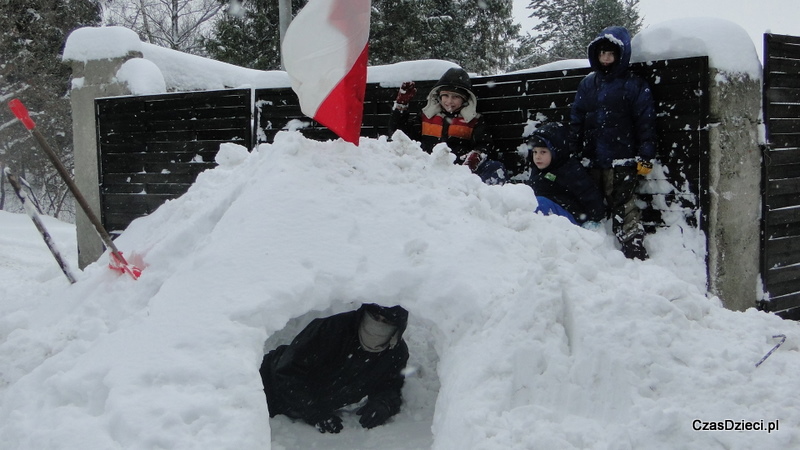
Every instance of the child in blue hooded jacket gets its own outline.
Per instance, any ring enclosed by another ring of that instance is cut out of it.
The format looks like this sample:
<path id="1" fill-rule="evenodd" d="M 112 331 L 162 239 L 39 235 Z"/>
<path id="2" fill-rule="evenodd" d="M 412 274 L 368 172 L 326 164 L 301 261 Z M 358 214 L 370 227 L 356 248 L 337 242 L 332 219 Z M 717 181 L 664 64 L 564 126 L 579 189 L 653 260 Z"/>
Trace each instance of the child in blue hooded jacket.
<path id="1" fill-rule="evenodd" d="M 648 255 L 644 246 L 644 232 L 635 193 L 641 177 L 650 172 L 656 149 L 655 108 L 650 88 L 645 80 L 630 72 L 631 39 L 628 31 L 622 27 L 607 27 L 588 45 L 588 58 L 593 71 L 581 81 L 571 108 L 570 121 L 570 151 L 589 162 L 590 171 L 605 197 L 614 232 L 626 257 L 644 260 Z"/>
<path id="2" fill-rule="evenodd" d="M 538 201 L 537 211 L 547 215 L 554 214 L 566 217 L 574 224 L 581 225 L 599 222 L 605 215 L 605 208 L 601 193 L 581 163 L 569 154 L 567 146 L 568 128 L 559 123 L 550 122 L 535 130 L 528 139 L 531 161 L 531 174 L 527 184 L 533 189 Z"/>

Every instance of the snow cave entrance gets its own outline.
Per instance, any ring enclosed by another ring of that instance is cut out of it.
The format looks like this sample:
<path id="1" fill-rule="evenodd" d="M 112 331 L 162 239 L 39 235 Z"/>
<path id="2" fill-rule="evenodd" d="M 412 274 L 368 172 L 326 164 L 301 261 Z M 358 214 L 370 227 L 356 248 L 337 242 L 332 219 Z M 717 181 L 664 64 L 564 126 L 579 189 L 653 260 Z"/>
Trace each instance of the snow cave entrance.
<path id="1" fill-rule="evenodd" d="M 382 448 L 403 449 L 414 449 L 431 448 L 433 443 L 432 422 L 440 385 L 437 370 L 439 359 L 435 344 L 435 324 L 426 319 L 415 316 L 414 311 L 409 310 L 409 321 L 404 337 L 409 349 L 409 360 L 406 371 L 406 378 L 402 393 L 404 402 L 401 411 L 384 425 L 368 430 L 362 428 L 355 413 L 346 411 L 342 413 L 344 428 L 339 434 L 322 434 L 312 427 L 300 421 L 294 422 L 286 416 L 279 415 L 269 420 L 272 449 L 324 448 L 328 450 L 349 450 Z M 289 343 L 313 319 L 324 317 L 358 308 L 361 303 L 351 303 L 319 311 L 310 311 L 289 321 L 285 327 L 271 335 L 265 342 L 264 354 L 280 345 Z"/>

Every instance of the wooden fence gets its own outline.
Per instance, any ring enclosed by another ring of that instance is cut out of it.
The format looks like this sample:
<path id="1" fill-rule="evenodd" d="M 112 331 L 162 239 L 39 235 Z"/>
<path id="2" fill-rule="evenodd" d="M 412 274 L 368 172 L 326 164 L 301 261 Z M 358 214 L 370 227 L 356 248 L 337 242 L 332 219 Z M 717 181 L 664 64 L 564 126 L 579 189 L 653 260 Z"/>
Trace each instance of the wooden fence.
<path id="1" fill-rule="evenodd" d="M 109 232 L 116 234 L 125 229 L 133 219 L 149 214 L 166 201 L 178 197 L 187 191 L 200 172 L 215 166 L 215 157 L 221 143 L 232 142 L 252 148 L 253 143 L 251 90 L 227 90 L 221 91 L 107 98 L 95 100 L 98 135 L 101 212 L 103 224 Z"/>
<path id="2" fill-rule="evenodd" d="M 764 151 L 762 180 L 763 184 L 762 242 L 761 271 L 764 287 L 770 297 L 759 304 L 760 308 L 775 312 L 785 318 L 800 319 L 800 194 L 800 112 L 800 37 L 765 34 L 764 43 L 764 64 L 763 109 L 766 128 L 767 145 Z"/>
<path id="3" fill-rule="evenodd" d="M 330 131 L 300 113 L 297 97 L 291 89 L 233 90 L 100 99 L 96 101 L 99 147 L 102 221 L 109 230 L 122 230 L 135 218 L 148 214 L 168 199 L 177 197 L 187 190 L 199 172 L 214 166 L 214 156 L 221 142 L 234 142 L 252 148 L 259 143 L 271 142 L 277 132 L 290 126 L 293 121 L 306 122 L 299 132 L 310 138 L 324 140 L 337 138 Z M 653 185 L 663 186 L 665 180 L 672 188 L 657 193 L 663 201 L 652 201 L 652 195 L 644 194 L 649 206 L 642 213 L 650 227 L 660 225 L 663 209 L 680 210 L 696 225 L 705 229 L 708 198 L 708 58 L 698 57 L 634 64 L 631 68 L 649 82 L 657 104 L 658 158 L 664 167 L 664 179 L 654 181 Z M 513 176 L 523 178 L 528 166 L 517 150 L 534 123 L 546 120 L 566 121 L 579 82 L 589 72 L 587 68 L 543 72 L 518 73 L 472 79 L 474 90 L 479 99 L 478 110 L 485 116 L 496 145 L 494 157 L 503 160 Z M 388 134 L 389 111 L 398 88 L 369 84 L 366 91 L 362 136 L 375 137 Z M 418 94 L 411 106 L 412 111 L 418 110 L 434 81 L 417 81 Z"/>

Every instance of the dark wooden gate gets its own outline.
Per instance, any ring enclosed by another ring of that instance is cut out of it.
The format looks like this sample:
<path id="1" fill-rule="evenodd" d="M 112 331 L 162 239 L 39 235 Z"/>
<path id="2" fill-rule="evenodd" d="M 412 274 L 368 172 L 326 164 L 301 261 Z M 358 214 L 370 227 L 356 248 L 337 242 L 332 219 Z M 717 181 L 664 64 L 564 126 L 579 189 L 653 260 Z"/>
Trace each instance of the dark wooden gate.
<path id="1" fill-rule="evenodd" d="M 221 143 L 231 142 L 252 148 L 252 114 L 250 89 L 105 98 L 96 100 L 98 139 L 101 216 L 103 224 L 110 233 L 117 234 L 126 228 L 133 219 L 150 214 L 167 200 L 178 197 L 187 191 L 199 173 L 216 165 L 215 158 Z"/>
<path id="2" fill-rule="evenodd" d="M 800 319 L 800 37 L 764 34 L 764 95 L 763 108 L 767 141 L 763 154 L 763 196 L 761 273 L 768 297 L 759 303 L 762 309 L 775 312 L 785 318 Z"/>

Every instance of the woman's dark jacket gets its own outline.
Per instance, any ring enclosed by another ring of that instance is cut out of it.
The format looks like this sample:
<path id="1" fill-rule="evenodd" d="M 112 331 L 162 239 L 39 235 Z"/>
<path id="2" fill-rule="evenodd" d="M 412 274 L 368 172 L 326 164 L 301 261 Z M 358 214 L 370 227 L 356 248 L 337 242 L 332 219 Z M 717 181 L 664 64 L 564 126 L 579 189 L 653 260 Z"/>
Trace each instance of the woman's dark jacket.
<path id="1" fill-rule="evenodd" d="M 549 123 L 534 131 L 529 139 L 540 139 L 545 142 L 550 150 L 552 158 L 551 163 L 547 168 L 540 170 L 531 163 L 531 174 L 527 183 L 534 191 L 535 195 L 546 197 L 558 204 L 571 213 L 577 222 L 581 224 L 587 221 L 601 221 L 605 216 L 605 208 L 601 192 L 586 170 L 577 159 L 571 156 L 567 149 L 567 128 L 559 123 Z"/>
<path id="2" fill-rule="evenodd" d="M 412 118 L 408 110 L 392 110 L 389 123 L 390 135 L 399 129 L 412 139 L 420 142 L 421 148 L 429 154 L 438 143 L 445 143 L 456 157 L 455 163 L 461 163 L 465 155 L 474 150 L 491 155 L 493 151 L 493 142 L 483 118 L 477 111 L 477 98 L 472 91 L 471 82 L 465 70 L 458 68 L 450 68 L 440 79 L 428 94 L 426 107 Z M 498 161 L 488 158 L 480 163 L 475 171 L 486 184 L 503 184 L 506 180 L 505 166 Z M 461 92 L 468 97 L 460 111 L 450 115 L 439 106 L 439 91 L 444 89 Z"/>
<path id="3" fill-rule="evenodd" d="M 396 345 L 378 353 L 364 351 L 359 344 L 358 329 L 366 304 L 357 310 L 314 320 L 288 345 L 282 345 L 265 355 L 260 371 L 271 417 L 280 414 L 312 423 L 328 417 L 336 410 L 347 405 L 357 403 L 367 395 L 370 402 L 378 401 L 387 406 L 392 416 L 398 412 L 402 403 L 401 392 L 404 380 L 401 372 L 406 365 L 409 355 L 407 346 L 401 335 L 407 324 L 407 312 L 398 328 L 400 334 Z"/>
<path id="4" fill-rule="evenodd" d="M 588 47 L 588 58 L 593 71 L 580 82 L 571 110 L 570 121 L 570 151 L 575 155 L 587 158 L 595 167 L 608 168 L 618 165 L 636 165 L 636 158 L 650 162 L 656 155 L 656 136 L 654 103 L 650 89 L 646 81 L 630 72 L 631 37 L 624 27 L 609 27 L 602 31 Z M 606 72 L 598 60 L 597 47 L 605 41 L 613 43 L 619 50 L 616 63 Z"/>

